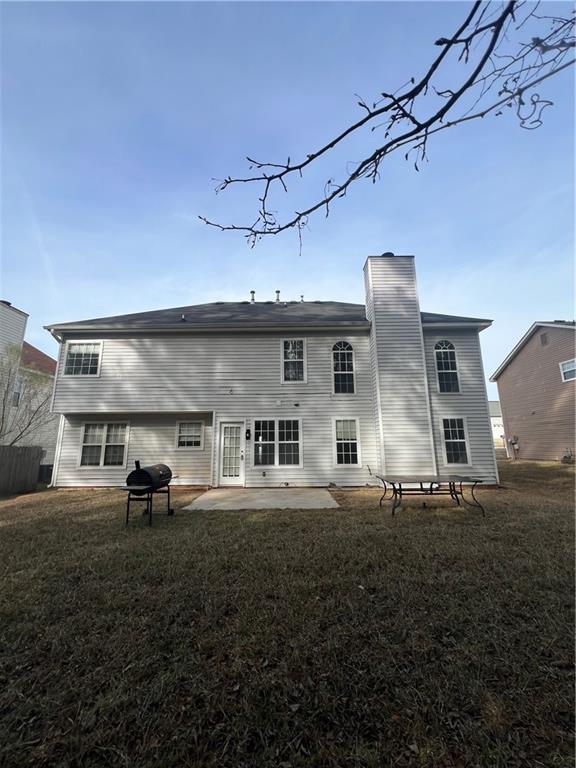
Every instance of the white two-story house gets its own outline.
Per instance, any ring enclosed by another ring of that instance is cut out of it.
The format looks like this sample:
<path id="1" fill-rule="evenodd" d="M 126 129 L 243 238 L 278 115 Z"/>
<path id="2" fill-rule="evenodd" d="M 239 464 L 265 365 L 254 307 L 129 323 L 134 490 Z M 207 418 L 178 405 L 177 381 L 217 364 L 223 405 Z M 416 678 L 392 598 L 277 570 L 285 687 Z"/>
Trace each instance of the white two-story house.
<path id="1" fill-rule="evenodd" d="M 489 320 L 420 312 L 413 257 L 386 254 L 368 258 L 364 267 L 366 305 L 309 301 L 220 302 L 46 326 L 61 345 L 52 408 L 61 418 L 53 481 L 56 486 L 121 485 L 136 459 L 145 464 L 161 462 L 171 466 L 175 483 L 217 486 L 354 486 L 374 483 L 370 470 L 391 475 L 473 474 L 487 482 L 496 482 L 497 474 L 478 332 L 490 325 Z"/>

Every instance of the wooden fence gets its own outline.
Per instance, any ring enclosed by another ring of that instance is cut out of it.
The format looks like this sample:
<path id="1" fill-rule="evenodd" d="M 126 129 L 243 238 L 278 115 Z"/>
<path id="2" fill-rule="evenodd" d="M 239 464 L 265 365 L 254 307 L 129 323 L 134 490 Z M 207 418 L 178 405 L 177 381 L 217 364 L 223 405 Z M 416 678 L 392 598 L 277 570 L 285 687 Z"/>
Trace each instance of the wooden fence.
<path id="1" fill-rule="evenodd" d="M 6 495 L 35 490 L 37 484 L 41 457 L 43 452 L 41 447 L 0 446 L 0 495 Z"/>

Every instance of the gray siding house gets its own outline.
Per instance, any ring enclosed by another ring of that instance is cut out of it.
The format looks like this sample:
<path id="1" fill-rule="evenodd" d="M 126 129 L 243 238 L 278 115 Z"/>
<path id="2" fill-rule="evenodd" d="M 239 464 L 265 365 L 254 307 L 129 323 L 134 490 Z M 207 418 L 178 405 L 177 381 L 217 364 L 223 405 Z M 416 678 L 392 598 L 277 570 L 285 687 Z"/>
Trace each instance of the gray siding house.
<path id="1" fill-rule="evenodd" d="M 388 254 L 368 258 L 364 268 L 366 305 L 332 302 L 221 302 L 46 326 L 61 345 L 52 409 L 61 416 L 53 480 L 57 486 L 121 485 L 134 461 L 168 463 L 175 475 L 173 483 L 218 486 L 323 486 L 333 483 L 350 487 L 374 483 L 369 470 L 399 473 L 470 473 L 494 483 L 497 477 L 478 332 L 492 324 L 489 320 L 420 312 L 413 257 Z"/>

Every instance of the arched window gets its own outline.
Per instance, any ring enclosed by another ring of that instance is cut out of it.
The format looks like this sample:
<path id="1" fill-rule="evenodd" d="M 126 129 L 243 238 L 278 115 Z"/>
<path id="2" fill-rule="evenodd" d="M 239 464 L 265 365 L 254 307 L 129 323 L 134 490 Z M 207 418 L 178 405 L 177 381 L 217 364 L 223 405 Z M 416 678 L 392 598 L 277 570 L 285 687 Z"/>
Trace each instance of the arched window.
<path id="1" fill-rule="evenodd" d="M 459 385 L 456 356 L 455 347 L 449 340 L 440 340 L 435 345 L 435 354 L 439 391 L 442 393 L 459 393 Z"/>
<path id="2" fill-rule="evenodd" d="M 334 393 L 354 393 L 354 364 L 353 347 L 347 342 L 343 341 L 339 341 L 332 347 L 333 361 L 334 387 Z"/>

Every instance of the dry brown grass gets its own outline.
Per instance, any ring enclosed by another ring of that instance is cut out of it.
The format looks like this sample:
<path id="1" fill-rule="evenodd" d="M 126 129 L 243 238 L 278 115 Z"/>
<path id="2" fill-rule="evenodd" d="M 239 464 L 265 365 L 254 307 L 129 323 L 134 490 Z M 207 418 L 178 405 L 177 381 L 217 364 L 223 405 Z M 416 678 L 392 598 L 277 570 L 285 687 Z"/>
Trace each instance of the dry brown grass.
<path id="1" fill-rule="evenodd" d="M 0 719 L 1 763 L 11 766 L 166 768 L 170 766 L 381 767 L 503 768 L 572 765 L 573 468 L 519 463 L 501 470 L 505 490 L 480 492 L 489 514 L 485 520 L 442 499 L 436 509 L 422 511 L 416 498 L 394 517 L 377 507 L 378 491 L 334 492 L 343 508 L 325 511 L 181 512 L 197 493 L 175 489 L 175 517 L 157 516 L 151 530 L 136 516 L 128 529 L 123 528 L 123 494 L 106 490 L 49 491 L 0 501 L 1 624 Z"/>

